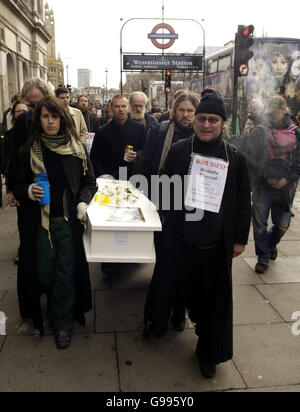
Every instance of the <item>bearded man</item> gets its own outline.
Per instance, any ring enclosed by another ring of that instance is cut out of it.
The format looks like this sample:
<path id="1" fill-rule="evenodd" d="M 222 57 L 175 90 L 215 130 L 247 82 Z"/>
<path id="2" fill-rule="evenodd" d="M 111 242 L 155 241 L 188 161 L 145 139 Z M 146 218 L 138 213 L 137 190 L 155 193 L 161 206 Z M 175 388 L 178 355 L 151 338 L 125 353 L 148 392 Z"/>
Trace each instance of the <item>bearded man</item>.
<path id="1" fill-rule="evenodd" d="M 135 92 L 130 95 L 129 99 L 130 109 L 131 113 L 130 114 L 131 119 L 139 122 L 143 124 L 146 130 L 147 134 L 157 122 L 154 116 L 153 116 L 148 112 L 146 112 L 146 108 L 148 103 L 148 98 L 146 94 L 142 92 Z"/>

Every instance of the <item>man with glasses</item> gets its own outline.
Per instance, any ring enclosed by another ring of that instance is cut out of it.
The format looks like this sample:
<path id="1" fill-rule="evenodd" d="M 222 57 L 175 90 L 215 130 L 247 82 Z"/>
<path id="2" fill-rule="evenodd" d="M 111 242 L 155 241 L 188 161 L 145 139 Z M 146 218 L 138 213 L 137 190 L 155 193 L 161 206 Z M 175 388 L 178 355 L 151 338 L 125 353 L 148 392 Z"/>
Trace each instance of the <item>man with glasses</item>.
<path id="1" fill-rule="evenodd" d="M 225 141 L 224 128 L 227 117 L 223 98 L 220 92 L 212 89 L 205 89 L 202 94 L 201 102 L 197 108 L 194 123 L 195 133 L 191 137 L 180 141 L 172 146 L 160 173 L 170 178 L 181 177 L 175 181 L 180 183 L 179 189 L 182 193 L 181 208 L 171 204 L 170 210 L 161 210 L 164 221 L 159 253 L 145 308 L 145 326 L 144 337 L 152 333 L 157 337 L 161 337 L 168 331 L 168 320 L 180 288 L 184 306 L 189 309 L 189 317 L 196 326 L 195 330 L 198 340 L 196 352 L 203 377 L 210 379 L 216 375 L 216 366 L 233 358 L 232 260 L 242 254 L 248 241 L 251 217 L 250 186 L 246 158 Z M 192 190 L 185 190 L 184 185 L 187 175 L 193 180 Z"/>
<path id="2" fill-rule="evenodd" d="M 146 112 L 146 108 L 148 103 L 148 98 L 146 94 L 142 92 L 135 92 L 130 95 L 129 99 L 130 109 L 130 115 L 131 119 L 139 122 L 143 124 L 146 130 L 147 135 L 151 129 L 157 122 L 154 116 L 153 116 L 148 112 Z"/>

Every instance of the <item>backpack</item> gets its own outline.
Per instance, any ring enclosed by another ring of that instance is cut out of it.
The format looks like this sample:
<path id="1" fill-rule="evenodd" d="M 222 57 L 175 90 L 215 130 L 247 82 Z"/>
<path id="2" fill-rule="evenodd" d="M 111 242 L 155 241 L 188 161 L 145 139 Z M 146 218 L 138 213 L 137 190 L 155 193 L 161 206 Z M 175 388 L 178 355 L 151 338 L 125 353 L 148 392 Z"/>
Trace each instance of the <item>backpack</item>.
<path id="1" fill-rule="evenodd" d="M 289 178 L 290 173 L 292 169 L 294 161 L 294 158 L 297 146 L 297 138 L 295 134 L 297 127 L 294 123 L 286 129 L 272 129 L 274 128 L 267 129 L 269 134 L 268 139 L 264 165 L 265 167 L 265 179 L 271 178 L 280 179 L 284 177 Z"/>

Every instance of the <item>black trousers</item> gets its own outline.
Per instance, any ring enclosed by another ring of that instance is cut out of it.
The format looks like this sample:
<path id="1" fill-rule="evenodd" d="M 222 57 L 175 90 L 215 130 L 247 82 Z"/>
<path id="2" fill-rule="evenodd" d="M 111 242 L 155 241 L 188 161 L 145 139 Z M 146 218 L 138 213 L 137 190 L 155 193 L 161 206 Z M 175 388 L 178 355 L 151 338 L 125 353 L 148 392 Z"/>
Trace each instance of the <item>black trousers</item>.
<path id="1" fill-rule="evenodd" d="M 204 364 L 215 364 L 216 352 L 220 342 L 218 342 L 218 333 L 215 329 L 220 308 L 218 308 L 217 291 L 220 286 L 221 270 L 221 253 L 220 248 L 216 248 L 207 250 L 200 250 L 184 245 L 180 269 L 181 277 L 181 287 L 185 294 L 186 298 L 186 306 L 189 310 L 189 316 L 192 322 L 196 324 L 196 333 L 199 338 L 197 346 L 197 354 L 200 360 Z"/>

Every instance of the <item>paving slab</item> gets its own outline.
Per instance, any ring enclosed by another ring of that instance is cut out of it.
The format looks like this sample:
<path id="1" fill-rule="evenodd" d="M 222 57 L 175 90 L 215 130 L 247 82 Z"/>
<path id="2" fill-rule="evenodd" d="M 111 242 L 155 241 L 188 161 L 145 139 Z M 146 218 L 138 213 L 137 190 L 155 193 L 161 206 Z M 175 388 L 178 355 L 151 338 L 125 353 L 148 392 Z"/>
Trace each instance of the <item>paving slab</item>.
<path id="1" fill-rule="evenodd" d="M 129 266 L 123 272 L 117 275 L 112 277 L 112 289 L 115 290 L 148 290 L 152 277 L 154 270 L 154 264 L 134 264 Z"/>
<path id="2" fill-rule="evenodd" d="M 261 278 L 257 276 L 249 266 L 244 260 L 243 258 L 237 258 L 233 260 L 233 269 L 232 273 L 233 277 L 233 284 L 236 285 L 246 285 L 265 284 L 265 282 Z"/>
<path id="3" fill-rule="evenodd" d="M 120 331 L 135 331 L 143 329 L 143 320 L 144 306 L 146 298 L 146 291 L 95 291 L 95 298 L 96 318 L 95 323 L 96 333 Z"/>
<path id="4" fill-rule="evenodd" d="M 102 392 L 119 391 L 118 374 L 114 336 L 109 334 L 88 336 L 78 335 L 74 336 L 71 347 L 65 351 L 58 351 L 55 347 L 53 338 L 47 336 L 42 339 L 29 337 L 8 337 L 0 354 L 0 392 Z"/>
<path id="5" fill-rule="evenodd" d="M 292 222 L 292 224 L 291 226 L 286 233 L 282 240 L 283 241 L 300 241 L 300 225 Z"/>
<path id="6" fill-rule="evenodd" d="M 2 241 L 6 241 L 14 237 L 17 231 L 16 225 L 15 222 L 3 222 L 3 218 L 1 221 L 0 230 L 0 238 Z"/>
<path id="7" fill-rule="evenodd" d="M 16 208 L 6 207 L 0 215 L 0 220 L 2 224 L 4 222 L 9 223 L 15 223 L 16 225 L 17 219 L 17 210 Z"/>
<path id="8" fill-rule="evenodd" d="M 92 290 L 111 290 L 111 280 L 107 278 L 104 278 L 102 272 L 100 263 L 90 263 L 89 266 L 91 284 Z"/>
<path id="9" fill-rule="evenodd" d="M 280 257 L 274 262 L 270 262 L 269 269 L 263 276 L 256 275 L 265 281 L 265 283 L 269 284 L 292 283 L 300 283 L 300 256 L 296 257 Z M 254 270 L 258 259 L 250 258 L 244 258 L 245 262 Z"/>
<path id="10" fill-rule="evenodd" d="M 0 261 L 13 261 L 15 257 L 18 253 L 19 243 L 18 239 L 13 238 L 6 240 L 0 239 Z"/>
<path id="11" fill-rule="evenodd" d="M 268 301 L 258 292 L 254 286 L 242 285 L 244 286 L 234 286 L 233 290 L 234 314 L 234 325 L 250 324 L 275 323 L 281 323 L 283 320 L 276 312 L 272 307 Z"/>
<path id="12" fill-rule="evenodd" d="M 8 261 L 0 261 L 0 290 L 4 291 L 7 290 L 16 290 L 17 286 L 17 267 L 12 260 Z"/>
<path id="13" fill-rule="evenodd" d="M 278 249 L 283 255 L 288 256 L 300 256 L 300 241 L 283 241 L 279 244 Z"/>
<path id="14" fill-rule="evenodd" d="M 280 284 L 278 285 L 258 285 L 257 288 L 260 292 L 271 304 L 280 314 L 286 322 L 293 322 L 292 318 L 292 314 L 296 312 L 300 312 L 300 284 Z"/>
<path id="15" fill-rule="evenodd" d="M 236 326 L 234 329 L 234 362 L 240 373 L 248 388 L 271 387 L 279 386 L 296 385 L 300 385 L 300 337 L 296 337 L 292 334 L 291 325 L 285 324 L 274 324 L 270 325 L 258 325 Z"/>
<path id="16" fill-rule="evenodd" d="M 219 365 L 217 369 L 217 373 L 214 379 L 210 381 L 203 378 L 200 372 L 195 351 L 197 340 L 194 331 L 188 330 L 183 333 L 170 332 L 162 339 L 151 338 L 148 340 L 143 339 L 140 334 L 134 333 L 117 333 L 117 340 L 120 374 L 121 390 L 125 392 L 199 392 L 223 390 L 233 388 L 245 388 L 245 384 L 234 366 L 233 362 L 229 362 Z"/>

